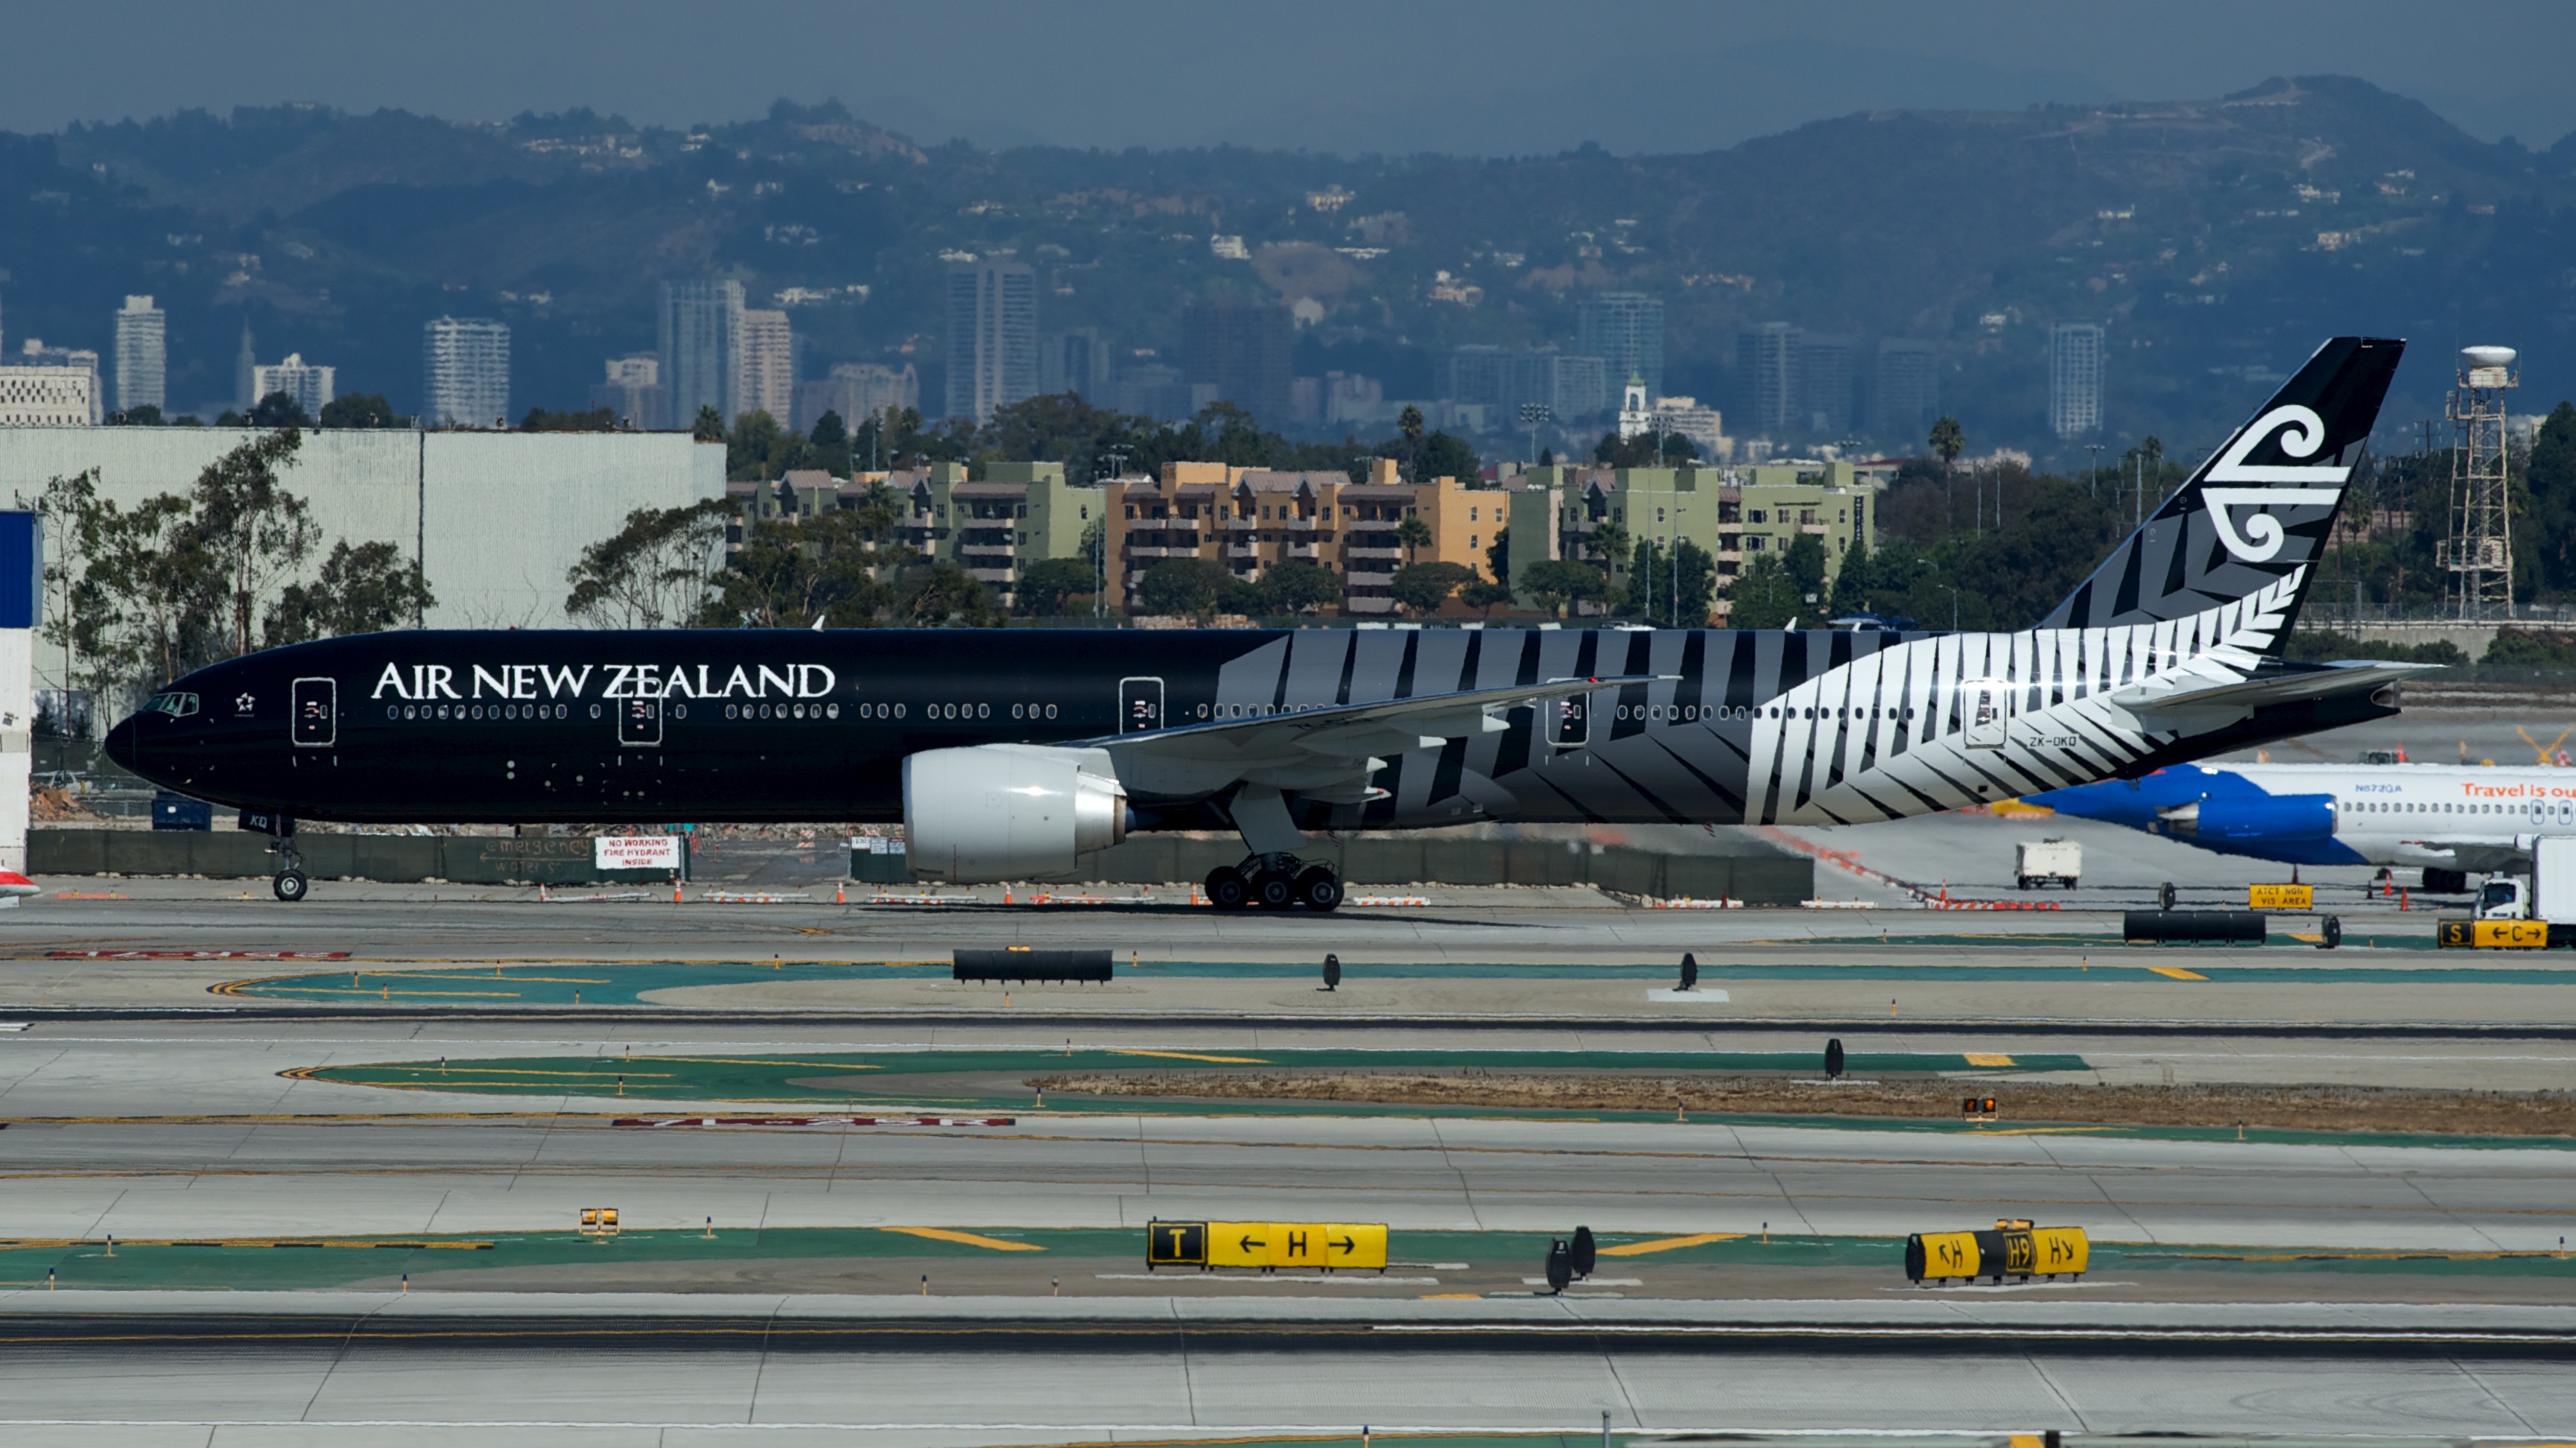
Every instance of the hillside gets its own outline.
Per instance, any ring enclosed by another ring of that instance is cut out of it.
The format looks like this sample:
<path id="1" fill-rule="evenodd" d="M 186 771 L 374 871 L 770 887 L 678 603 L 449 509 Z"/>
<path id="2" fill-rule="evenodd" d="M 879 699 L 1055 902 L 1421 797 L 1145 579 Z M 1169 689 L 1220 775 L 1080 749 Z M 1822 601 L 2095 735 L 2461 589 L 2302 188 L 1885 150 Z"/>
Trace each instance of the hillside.
<path id="1" fill-rule="evenodd" d="M 2423 343 L 2390 402 L 2391 427 L 2437 412 L 2448 349 L 2470 339 L 2523 346 L 2532 410 L 2576 387 L 2567 341 L 2576 147 L 2538 153 L 2477 142 L 2419 105 L 2350 79 L 2314 76 L 2211 102 L 1980 113 L 1907 111 L 1854 115 L 1701 155 L 1621 157 L 1595 150 L 1501 161 L 1220 151 L 931 150 L 839 107 L 793 108 L 695 133 L 638 128 L 584 111 L 487 125 L 297 108 L 196 114 L 0 139 L 0 312 L 11 352 L 26 335 L 107 351 L 117 297 L 149 290 L 170 309 L 173 410 L 225 398 L 244 320 L 266 360 L 291 349 L 340 365 L 343 387 L 417 397 L 419 323 L 443 312 L 502 316 L 514 325 L 516 405 L 576 405 L 604 357 L 652 345 L 652 288 L 666 277 L 733 271 L 762 302 L 791 288 L 809 376 L 838 361 L 908 359 L 939 375 L 942 251 L 1009 252 L 1041 266 L 1043 327 L 1098 326 L 1119 346 L 1177 352 L 1180 302 L 1211 291 L 1313 297 L 1325 316 L 1301 336 L 1298 371 L 1360 370 L 1418 396 L 1438 350 L 1463 342 L 1571 341 L 1574 298 L 1601 286 L 1655 290 L 1669 302 L 1668 388 L 1733 403 L 1732 334 L 1743 323 L 1783 318 L 1819 331 L 1926 337 L 1944 344 L 1944 400 L 1972 441 L 2046 450 L 2046 327 L 2059 319 L 2108 322 L 2112 443 L 2156 431 L 2179 453 L 2212 440 L 2325 333 L 2391 331 Z M 1243 237 L 1251 262 L 1211 253 L 1218 233 Z"/>

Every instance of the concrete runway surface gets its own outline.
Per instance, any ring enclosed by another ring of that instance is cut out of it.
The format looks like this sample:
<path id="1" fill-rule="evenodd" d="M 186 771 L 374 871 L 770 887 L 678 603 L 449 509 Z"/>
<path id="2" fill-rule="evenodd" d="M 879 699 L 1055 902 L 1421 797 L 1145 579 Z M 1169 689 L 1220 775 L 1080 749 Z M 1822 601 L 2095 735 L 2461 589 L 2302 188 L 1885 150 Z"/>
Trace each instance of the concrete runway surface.
<path id="1" fill-rule="evenodd" d="M 1622 1435 L 1736 1431 L 2296 1435 L 2552 1437 L 2576 1422 L 2576 1382 L 2558 1345 L 2377 1344 L 2326 1351 L 2295 1341 L 2067 1343 L 1812 1335 L 1691 1341 L 1597 1329 L 1471 1334 L 1289 1325 L 1239 1334 L 1171 1324 L 1140 1334 L 1103 1326 L 1069 1333 L 951 1322 L 851 1338 L 788 1322 L 743 1321 L 718 1338 L 669 1319 L 529 1323 L 519 1334 L 456 1322 L 405 1333 L 384 1322 L 249 1320 L 200 1326 L 199 1339 L 131 1349 L 153 1327 L 121 1319 L 64 1320 L 56 1341 L 10 1347 L 12 1372 L 0 1376 L 0 1426 L 13 1442 L 391 1444 L 453 1441 L 465 1434 L 543 1445 L 875 1442 L 934 1445 L 1179 1440 L 1278 1434 L 1537 1429 Z"/>

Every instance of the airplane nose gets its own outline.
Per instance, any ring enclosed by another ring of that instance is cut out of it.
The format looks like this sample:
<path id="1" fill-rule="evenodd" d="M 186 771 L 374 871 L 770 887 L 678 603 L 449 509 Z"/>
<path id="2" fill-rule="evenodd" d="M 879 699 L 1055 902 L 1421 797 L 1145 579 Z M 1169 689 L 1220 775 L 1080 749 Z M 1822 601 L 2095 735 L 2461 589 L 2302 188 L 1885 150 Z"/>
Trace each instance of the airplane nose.
<path id="1" fill-rule="evenodd" d="M 139 751 L 137 737 L 137 719 L 130 716 L 110 729 L 104 742 L 105 753 L 120 767 L 131 772 L 139 772 Z"/>

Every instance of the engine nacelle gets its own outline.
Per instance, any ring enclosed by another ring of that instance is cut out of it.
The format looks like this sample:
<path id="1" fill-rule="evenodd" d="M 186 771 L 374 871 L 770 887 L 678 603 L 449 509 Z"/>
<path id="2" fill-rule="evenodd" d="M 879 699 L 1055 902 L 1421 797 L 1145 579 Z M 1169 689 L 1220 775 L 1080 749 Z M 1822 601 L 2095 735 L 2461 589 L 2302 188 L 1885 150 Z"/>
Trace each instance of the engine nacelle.
<path id="1" fill-rule="evenodd" d="M 904 807 L 910 869 L 916 878 L 963 884 L 1036 879 L 1071 874 L 1082 856 L 1110 848 L 1125 838 L 1128 804 L 1105 750 L 1001 744 L 919 752 L 904 760 Z"/>
<path id="2" fill-rule="evenodd" d="M 2160 813 L 2160 832 L 2187 839 L 2279 842 L 2286 843 L 2329 839 L 2336 833 L 2337 816 L 2334 796 L 2324 794 L 2208 798 Z"/>

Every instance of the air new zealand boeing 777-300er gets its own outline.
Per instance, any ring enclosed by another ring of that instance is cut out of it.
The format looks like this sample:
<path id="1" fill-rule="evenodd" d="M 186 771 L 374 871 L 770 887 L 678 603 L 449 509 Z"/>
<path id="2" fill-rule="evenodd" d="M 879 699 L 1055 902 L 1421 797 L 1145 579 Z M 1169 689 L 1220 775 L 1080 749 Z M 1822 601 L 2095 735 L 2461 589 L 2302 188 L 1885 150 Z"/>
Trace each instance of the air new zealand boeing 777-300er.
<path id="1" fill-rule="evenodd" d="M 178 678 L 110 733 L 110 755 L 154 783 L 232 807 L 280 837 L 279 898 L 301 898 L 292 821 L 457 822 L 903 820 L 916 879 L 964 883 L 1077 877 L 1085 858 L 1140 830 L 1239 831 L 1248 856 L 1205 886 L 1218 908 L 1333 909 L 1343 892 L 1332 870 L 1305 858 L 1307 830 L 1414 829 L 1481 821 L 1858 824 L 2147 772 L 2176 761 L 2395 713 L 2394 685 L 2419 665 L 2299 664 L 2279 657 L 2404 344 L 2394 339 L 2332 339 L 2038 627 L 2011 633 L 1581 629 L 1102 631 L 414 631 L 343 637 L 242 656 Z"/>

